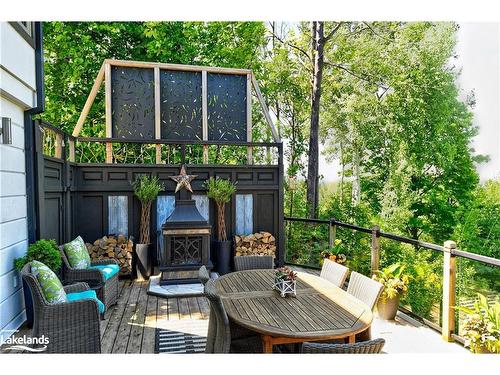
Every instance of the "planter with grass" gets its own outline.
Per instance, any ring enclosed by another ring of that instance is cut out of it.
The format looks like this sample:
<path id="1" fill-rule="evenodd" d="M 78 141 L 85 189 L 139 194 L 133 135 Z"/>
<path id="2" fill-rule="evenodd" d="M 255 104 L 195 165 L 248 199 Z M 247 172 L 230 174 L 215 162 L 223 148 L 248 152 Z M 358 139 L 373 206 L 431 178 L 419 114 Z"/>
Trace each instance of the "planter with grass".
<path id="1" fill-rule="evenodd" d="M 225 179 L 215 178 L 212 177 L 204 183 L 207 190 L 207 196 L 215 201 L 217 212 L 217 241 L 214 242 L 217 262 L 217 269 L 220 274 L 225 274 L 230 272 L 230 264 L 232 248 L 232 241 L 228 240 L 227 239 L 225 220 L 225 206 L 231 199 L 236 190 L 235 184 L 230 181 Z"/>
<path id="2" fill-rule="evenodd" d="M 157 177 L 151 177 L 147 175 L 142 175 L 133 182 L 134 193 L 141 203 L 141 209 L 140 232 L 139 241 L 135 246 L 135 253 L 134 260 L 136 277 L 140 280 L 147 280 L 151 275 L 152 264 L 150 250 L 150 225 L 151 207 L 158 194 L 165 188 L 159 181 Z"/>

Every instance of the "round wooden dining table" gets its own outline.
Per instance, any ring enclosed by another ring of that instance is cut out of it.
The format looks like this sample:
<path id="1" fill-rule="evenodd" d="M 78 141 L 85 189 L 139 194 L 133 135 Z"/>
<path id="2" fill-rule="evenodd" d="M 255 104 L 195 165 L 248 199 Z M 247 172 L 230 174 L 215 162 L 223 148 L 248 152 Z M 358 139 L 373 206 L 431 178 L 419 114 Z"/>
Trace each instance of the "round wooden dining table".
<path id="1" fill-rule="evenodd" d="M 222 276 L 215 281 L 216 288 L 220 295 L 228 316 L 234 323 L 261 334 L 264 353 L 272 353 L 273 345 L 339 339 L 344 339 L 350 343 L 354 343 L 356 334 L 369 328 L 374 318 L 370 308 L 362 302 L 328 281 L 317 276 L 301 272 L 297 272 L 296 296 L 281 297 L 279 293 L 272 289 L 275 270 L 246 270 L 227 274 Z"/>

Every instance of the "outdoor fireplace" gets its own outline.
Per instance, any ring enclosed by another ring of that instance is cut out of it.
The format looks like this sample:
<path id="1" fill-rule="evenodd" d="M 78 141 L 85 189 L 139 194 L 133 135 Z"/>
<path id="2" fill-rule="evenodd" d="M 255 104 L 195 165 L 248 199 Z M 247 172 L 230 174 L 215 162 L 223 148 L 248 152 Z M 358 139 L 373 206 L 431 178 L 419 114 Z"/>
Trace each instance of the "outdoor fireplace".
<path id="1" fill-rule="evenodd" d="M 194 200 L 182 200 L 178 199 L 175 203 L 175 207 L 172 213 L 166 220 L 162 227 L 163 243 L 162 253 L 160 258 L 161 284 L 177 284 L 198 282 L 198 270 L 203 264 L 210 270 L 213 266 L 210 260 L 210 248 L 211 226 L 203 216 L 199 213 Z"/>

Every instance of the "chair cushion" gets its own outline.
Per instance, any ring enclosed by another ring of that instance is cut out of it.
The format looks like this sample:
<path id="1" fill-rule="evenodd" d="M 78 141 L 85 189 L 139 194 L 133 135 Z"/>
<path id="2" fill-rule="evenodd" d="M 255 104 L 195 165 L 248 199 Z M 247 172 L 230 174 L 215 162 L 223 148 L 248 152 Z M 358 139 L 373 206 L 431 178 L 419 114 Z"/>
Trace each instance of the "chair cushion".
<path id="1" fill-rule="evenodd" d="M 75 301 L 89 299 L 96 300 L 98 304 L 99 311 L 101 314 L 105 312 L 105 305 L 98 299 L 95 291 L 93 290 L 88 290 L 84 291 L 71 293 L 68 293 L 67 296 L 68 301 Z"/>
<path id="2" fill-rule="evenodd" d="M 68 301 L 66 292 L 65 292 L 62 284 L 56 274 L 48 267 L 44 264 L 35 260 L 31 262 L 31 271 L 38 281 L 42 290 L 43 295 L 49 304 L 54 304 L 66 302 Z"/>
<path id="3" fill-rule="evenodd" d="M 86 247 L 82 238 L 79 235 L 77 238 L 70 242 L 63 245 L 64 250 L 69 263 L 72 268 L 77 269 L 86 269 L 90 266 L 91 260 Z"/>
<path id="4" fill-rule="evenodd" d="M 108 280 L 119 272 L 119 266 L 115 264 L 110 264 L 106 265 L 100 265 L 90 266 L 89 269 L 97 269 L 101 271 L 104 274 L 105 280 Z"/>

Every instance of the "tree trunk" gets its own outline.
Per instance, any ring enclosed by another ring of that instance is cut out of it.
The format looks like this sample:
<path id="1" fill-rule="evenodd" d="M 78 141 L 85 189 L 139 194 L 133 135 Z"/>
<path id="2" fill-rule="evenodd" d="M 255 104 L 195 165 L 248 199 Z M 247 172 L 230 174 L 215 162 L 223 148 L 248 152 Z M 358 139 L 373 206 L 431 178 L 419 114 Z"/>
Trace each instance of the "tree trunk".
<path id="1" fill-rule="evenodd" d="M 359 152 L 357 148 L 354 151 L 353 159 L 354 167 L 353 165 L 353 170 L 354 178 L 352 186 L 352 202 L 353 206 L 357 206 L 360 202 L 361 198 L 361 194 L 360 173 L 360 161 Z"/>
<path id="2" fill-rule="evenodd" d="M 151 203 L 146 203 L 148 204 L 142 204 L 141 214 L 140 231 L 140 241 L 138 241 L 142 244 L 149 244 L 150 242 L 150 219 Z"/>
<path id="3" fill-rule="evenodd" d="M 318 186 L 319 164 L 319 118 L 322 78 L 324 62 L 324 46 L 325 42 L 324 33 L 324 22 L 316 21 L 312 23 L 312 44 L 314 63 L 313 68 L 311 106 L 310 127 L 309 150 L 308 168 L 307 189 L 308 216 L 311 218 L 317 217 Z"/>
<path id="4" fill-rule="evenodd" d="M 227 239 L 226 229 L 225 224 L 225 204 L 223 203 L 217 203 L 217 224 L 218 236 L 217 236 L 219 241 L 226 241 Z"/>

